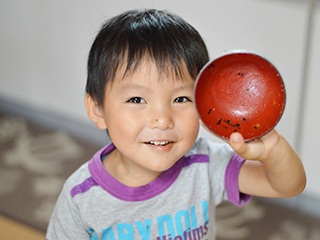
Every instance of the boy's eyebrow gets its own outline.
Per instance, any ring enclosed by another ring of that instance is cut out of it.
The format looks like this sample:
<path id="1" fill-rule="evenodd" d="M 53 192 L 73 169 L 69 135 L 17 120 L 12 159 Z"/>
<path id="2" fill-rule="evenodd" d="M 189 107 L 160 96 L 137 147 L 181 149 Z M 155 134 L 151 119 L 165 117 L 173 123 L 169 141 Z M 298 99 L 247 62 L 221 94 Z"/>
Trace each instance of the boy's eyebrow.
<path id="1" fill-rule="evenodd" d="M 135 90 L 141 90 L 150 91 L 150 89 L 149 88 L 142 85 L 136 84 L 127 84 L 123 86 L 117 91 L 121 94 L 121 93 L 125 93 L 126 91 Z M 193 91 L 194 88 L 194 84 L 188 84 L 180 86 L 172 89 L 172 91 L 176 91 L 191 90 Z"/>
<path id="2" fill-rule="evenodd" d="M 127 84 L 123 86 L 117 91 L 120 93 L 125 93 L 126 91 L 135 90 L 149 90 L 148 88 L 142 85 L 136 84 Z"/>
<path id="3" fill-rule="evenodd" d="M 189 90 L 193 91 L 194 87 L 194 84 L 187 84 L 185 85 L 179 86 L 175 88 L 172 89 L 173 93 L 175 91 L 182 91 Z"/>
<path id="4" fill-rule="evenodd" d="M 179 87 L 176 89 L 173 90 L 189 90 L 189 89 L 193 90 L 194 88 L 194 84 L 186 84 L 188 85 L 184 85 L 180 87 Z"/>

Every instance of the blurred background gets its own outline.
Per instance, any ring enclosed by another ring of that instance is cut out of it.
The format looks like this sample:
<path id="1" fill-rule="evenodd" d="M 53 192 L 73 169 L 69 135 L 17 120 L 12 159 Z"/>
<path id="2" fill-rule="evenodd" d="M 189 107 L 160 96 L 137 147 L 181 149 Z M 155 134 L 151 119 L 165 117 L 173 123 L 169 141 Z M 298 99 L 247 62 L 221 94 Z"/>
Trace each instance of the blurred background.
<path id="1" fill-rule="evenodd" d="M 320 141 L 320 83 L 319 79 L 320 63 L 320 1 L 316 0 L 201 0 L 194 1 L 176 0 L 96 0 L 92 1 L 82 0 L 43 0 L 0 0 L 0 111 L 24 117 L 36 124 L 53 129 L 58 129 L 95 144 L 104 145 L 108 140 L 104 131 L 99 131 L 87 117 L 84 105 L 84 91 L 86 80 L 86 66 L 87 56 L 93 40 L 101 25 L 106 19 L 130 9 L 152 8 L 169 10 L 181 16 L 198 30 L 204 39 L 209 50 L 211 59 L 228 51 L 236 49 L 245 49 L 253 51 L 269 59 L 279 70 L 284 80 L 287 91 L 287 103 L 284 115 L 277 127 L 278 131 L 286 137 L 299 153 L 303 160 L 308 178 L 307 187 L 303 194 L 289 199 L 275 200 L 279 203 L 320 217 L 320 164 L 318 148 Z M 216 140 L 202 129 L 200 134 Z"/>

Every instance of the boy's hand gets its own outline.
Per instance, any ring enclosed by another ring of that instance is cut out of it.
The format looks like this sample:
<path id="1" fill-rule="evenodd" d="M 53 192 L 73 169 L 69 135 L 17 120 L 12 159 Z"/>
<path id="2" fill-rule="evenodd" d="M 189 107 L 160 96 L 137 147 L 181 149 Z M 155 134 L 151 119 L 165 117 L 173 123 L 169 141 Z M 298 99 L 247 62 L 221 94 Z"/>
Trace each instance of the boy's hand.
<path id="1" fill-rule="evenodd" d="M 267 134 L 259 139 L 246 143 L 240 133 L 233 133 L 230 137 L 229 143 L 238 155 L 248 160 L 256 160 L 254 161 L 246 161 L 242 166 L 239 175 L 239 186 L 240 192 L 258 196 L 269 197 L 291 197 L 301 193 L 305 187 L 306 181 L 305 171 L 299 156 L 286 140 L 283 136 L 279 135 L 276 130 L 272 130 Z"/>
<path id="2" fill-rule="evenodd" d="M 275 151 L 280 139 L 280 137 L 276 130 L 274 129 L 264 136 L 256 140 L 251 141 L 246 143 L 243 138 L 241 134 L 236 132 L 231 134 L 229 143 L 234 150 L 242 157 L 248 160 L 258 160 L 262 162 L 273 159 L 279 154 Z"/>

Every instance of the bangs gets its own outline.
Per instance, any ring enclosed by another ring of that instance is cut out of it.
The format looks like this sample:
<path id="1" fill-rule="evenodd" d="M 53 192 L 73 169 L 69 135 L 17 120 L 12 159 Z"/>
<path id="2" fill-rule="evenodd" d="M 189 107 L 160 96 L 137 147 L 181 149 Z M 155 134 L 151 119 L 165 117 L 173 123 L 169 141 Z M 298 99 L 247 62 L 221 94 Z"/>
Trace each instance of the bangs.
<path id="1" fill-rule="evenodd" d="M 161 52 L 161 54 L 157 55 L 153 52 L 149 52 L 150 49 L 143 49 L 142 47 L 141 51 L 132 51 L 132 55 L 130 55 L 130 51 L 129 49 L 125 52 L 119 56 L 119 60 L 112 72 L 112 76 L 109 77 L 112 82 L 116 74 L 123 74 L 122 77 L 123 78 L 134 73 L 138 70 L 141 65 L 146 64 L 154 64 L 158 70 L 159 76 L 159 81 L 161 78 L 161 76 L 172 77 L 177 80 L 182 80 L 185 78 L 185 74 L 190 74 L 190 76 L 195 79 L 196 75 L 196 69 L 194 69 L 194 76 L 190 73 L 189 68 L 186 72 L 187 67 L 184 59 L 180 55 L 172 56 L 164 53 L 166 52 Z"/>
<path id="2" fill-rule="evenodd" d="M 115 74 L 120 66 L 126 65 L 126 72 L 130 72 L 135 71 L 140 64 L 140 62 L 146 59 L 150 60 L 155 63 L 159 71 L 160 72 L 173 73 L 179 78 L 183 78 L 183 73 L 182 68 L 183 62 L 187 65 L 188 73 L 195 79 L 198 73 L 206 61 L 198 61 L 208 54 L 205 52 L 201 52 L 201 48 L 197 48 L 197 44 L 202 41 L 196 34 L 192 34 L 195 30 L 189 25 L 185 24 L 181 21 L 174 18 L 162 18 L 160 13 L 158 13 L 159 17 L 149 14 L 140 20 L 119 31 L 116 41 L 114 38 L 113 52 L 109 56 L 118 56 L 110 73 L 112 74 L 110 79 L 113 79 Z M 178 27 L 181 31 L 176 31 Z M 195 42 L 189 40 L 191 39 L 195 41 Z M 197 55 L 203 55 L 201 56 L 197 57 Z"/>

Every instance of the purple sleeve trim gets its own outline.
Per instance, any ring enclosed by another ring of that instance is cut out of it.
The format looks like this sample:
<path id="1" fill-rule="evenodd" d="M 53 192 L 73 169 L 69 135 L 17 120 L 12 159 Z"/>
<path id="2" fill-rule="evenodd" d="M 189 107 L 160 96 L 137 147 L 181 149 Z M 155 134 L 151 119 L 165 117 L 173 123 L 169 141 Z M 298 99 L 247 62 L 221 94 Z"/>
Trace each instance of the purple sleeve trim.
<path id="1" fill-rule="evenodd" d="M 98 184 L 94 179 L 93 177 L 90 177 L 88 178 L 82 183 L 76 186 L 71 190 L 71 195 L 73 199 L 77 194 L 83 193 L 89 190 L 91 187 L 95 186 L 99 185 Z"/>
<path id="2" fill-rule="evenodd" d="M 230 161 L 227 167 L 225 177 L 225 181 L 226 189 L 228 200 L 229 201 L 234 204 L 238 206 L 242 206 L 246 204 L 251 198 L 251 195 L 244 194 L 240 193 L 238 183 L 238 179 L 240 170 L 242 166 L 245 161 L 246 160 L 236 154 L 234 154 L 230 160 Z"/>

